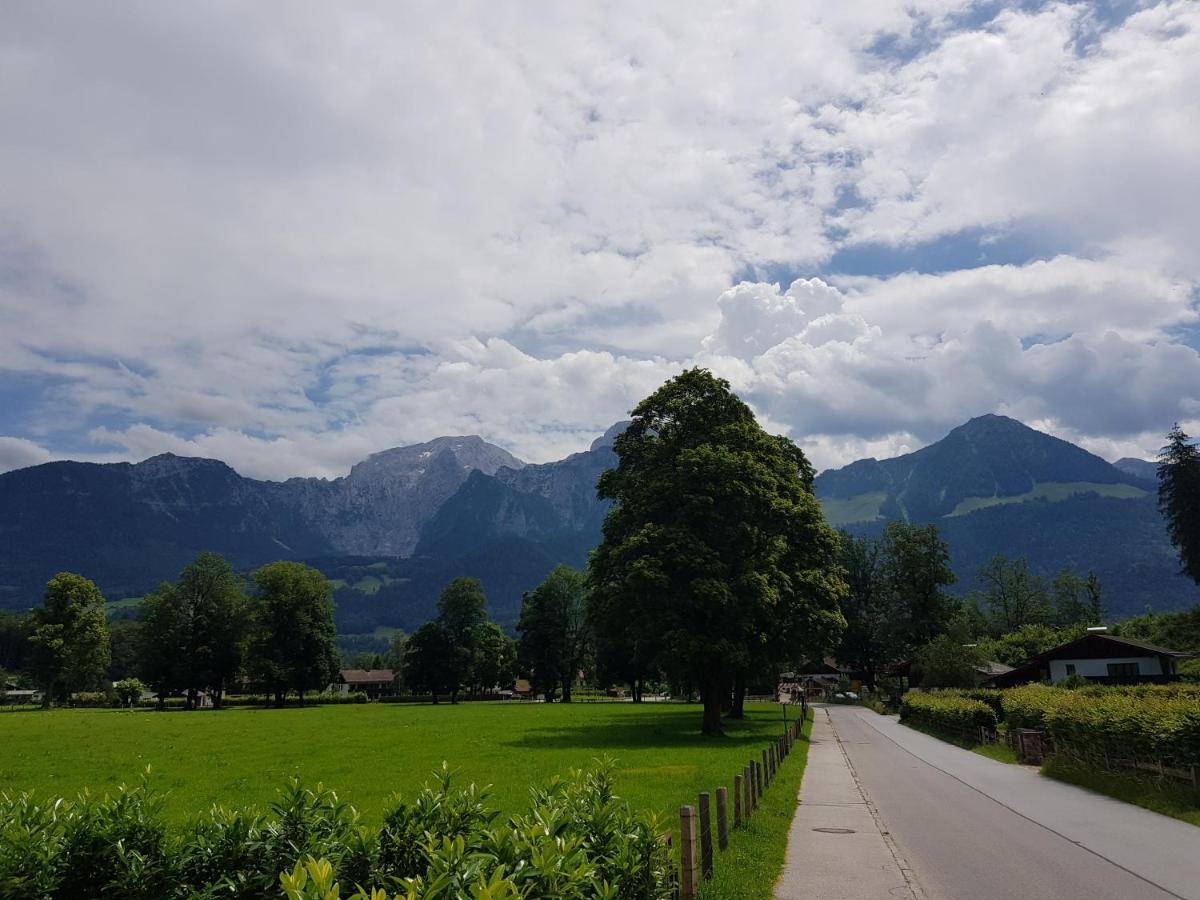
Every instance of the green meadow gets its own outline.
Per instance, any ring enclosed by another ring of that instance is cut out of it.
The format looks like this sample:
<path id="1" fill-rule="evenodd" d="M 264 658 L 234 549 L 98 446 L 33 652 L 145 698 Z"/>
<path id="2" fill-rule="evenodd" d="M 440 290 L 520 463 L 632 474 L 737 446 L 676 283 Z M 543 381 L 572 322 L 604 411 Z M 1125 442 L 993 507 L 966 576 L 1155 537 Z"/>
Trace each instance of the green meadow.
<path id="1" fill-rule="evenodd" d="M 728 721 L 724 737 L 701 736 L 699 705 L 610 703 L 538 704 L 511 702 L 450 705 L 377 704 L 185 712 L 82 710 L 0 712 L 0 790 L 32 791 L 41 796 L 73 796 L 84 789 L 100 794 L 134 781 L 150 766 L 153 787 L 166 794 L 164 815 L 177 822 L 212 805 L 268 807 L 279 786 L 294 776 L 333 787 L 370 821 L 376 821 L 391 794 L 416 790 L 445 759 L 458 772 L 457 783 L 489 784 L 494 805 L 506 813 L 524 810 L 529 787 L 603 757 L 614 759 L 617 792 L 634 806 L 660 812 L 666 826 L 677 825 L 678 806 L 722 785 L 732 789 L 732 776 L 783 730 L 783 708 L 774 704 L 749 704 L 745 721 Z M 784 765 L 757 818 L 732 841 L 729 860 L 705 897 L 767 897 L 781 866 L 788 825 L 793 814 L 807 745 L 802 742 Z"/>

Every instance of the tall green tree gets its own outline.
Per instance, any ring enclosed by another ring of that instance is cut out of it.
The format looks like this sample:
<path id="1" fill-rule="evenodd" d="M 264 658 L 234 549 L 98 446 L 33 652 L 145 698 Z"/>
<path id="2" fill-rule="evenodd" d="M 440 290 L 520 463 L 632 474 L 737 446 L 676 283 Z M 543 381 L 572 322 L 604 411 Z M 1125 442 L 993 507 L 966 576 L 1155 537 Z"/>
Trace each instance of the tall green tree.
<path id="1" fill-rule="evenodd" d="M 186 678 L 183 654 L 187 622 L 182 600 L 178 595 L 173 584 L 162 582 L 156 590 L 146 594 L 140 604 L 137 659 L 139 676 L 157 696 L 160 709 L 169 693 L 181 688 Z"/>
<path id="2" fill-rule="evenodd" d="M 31 668 L 43 689 L 43 706 L 72 692 L 91 689 L 97 686 L 103 678 L 110 661 L 110 644 L 105 612 L 105 599 L 97 586 L 88 579 L 76 574 L 62 572 L 48 582 L 42 605 L 32 611 L 32 632 L 29 639 L 32 647 Z"/>
<path id="3" fill-rule="evenodd" d="M 762 665 L 827 651 L 845 624 L 837 605 L 846 591 L 837 562 L 840 541 L 827 525 L 811 489 L 812 467 L 791 441 L 767 434 L 726 382 L 701 369 L 691 369 L 672 379 L 634 408 L 632 423 L 614 442 L 618 466 L 601 474 L 598 496 L 615 502 L 603 525 L 603 541 L 590 560 L 589 581 L 611 626 L 635 623 L 636 634 L 657 634 L 657 656 L 664 669 L 699 687 L 704 710 L 702 724 L 705 733 L 720 733 L 722 706 L 729 706 L 736 679 Z"/>
<path id="4" fill-rule="evenodd" d="M 848 590 L 841 607 L 847 623 L 837 654 L 838 661 L 854 670 L 863 672 L 868 685 L 874 687 L 879 666 L 886 661 L 889 643 L 887 629 L 890 594 L 883 579 L 884 561 L 881 542 L 875 538 L 861 537 L 841 532 L 840 560 Z"/>
<path id="5" fill-rule="evenodd" d="M 475 662 L 477 640 L 482 626 L 487 622 L 487 602 L 480 580 L 469 577 L 459 577 L 450 582 L 443 590 L 437 603 L 438 613 L 437 621 L 444 634 L 447 650 L 447 670 L 450 681 L 451 702 L 456 704 L 460 690 L 471 685 L 473 666 Z"/>
<path id="6" fill-rule="evenodd" d="M 142 600 L 139 636 L 142 676 L 162 698 L 168 690 L 185 690 L 188 708 L 196 708 L 200 691 L 207 691 L 218 708 L 228 685 L 241 668 L 248 623 L 248 608 L 242 580 L 223 557 L 216 553 L 204 552 L 182 570 L 175 584 L 164 584 Z"/>
<path id="7" fill-rule="evenodd" d="M 1200 449 L 1176 423 L 1167 436 L 1167 443 L 1159 453 L 1159 505 L 1167 524 L 1168 534 L 1179 555 L 1182 571 L 1200 586 Z"/>
<path id="8" fill-rule="evenodd" d="M 445 631 L 440 622 L 434 620 L 422 624 L 408 639 L 405 646 L 404 677 L 406 684 L 413 690 L 430 692 L 434 704 L 439 703 L 438 694 L 450 693 L 456 684 L 451 662 L 451 647 Z"/>
<path id="9" fill-rule="evenodd" d="M 176 591 L 185 605 L 188 615 L 187 630 L 184 648 L 189 696 L 194 707 L 197 690 L 207 690 L 213 699 L 214 706 L 219 706 L 229 684 L 241 668 L 248 618 L 247 602 L 242 580 L 224 558 L 216 553 L 204 552 L 182 571 L 176 585 Z"/>
<path id="10" fill-rule="evenodd" d="M 472 693 L 481 694 L 495 687 L 507 684 L 513 681 L 516 675 L 517 653 L 516 642 L 504 632 L 499 625 L 490 621 L 478 626 L 475 636 L 470 680 Z"/>
<path id="11" fill-rule="evenodd" d="M 1067 627 L 1075 625 L 1093 626 L 1102 624 L 1104 616 L 1099 578 L 1091 571 L 1086 578 L 1069 569 L 1063 569 L 1053 580 L 1050 587 L 1050 596 L 1051 618 L 1057 627 Z"/>
<path id="12" fill-rule="evenodd" d="M 327 579 L 317 570 L 297 562 L 281 561 L 262 566 L 252 576 L 256 589 L 250 600 L 249 668 L 274 696 L 275 704 L 282 707 L 288 690 L 296 690 L 302 703 L 306 692 L 320 689 L 332 682 L 339 664 L 333 615 L 332 588 Z"/>
<path id="13" fill-rule="evenodd" d="M 1025 559 L 1012 559 L 996 554 L 977 571 L 984 586 L 982 597 L 994 634 L 1002 634 L 1014 631 L 1025 625 L 1048 622 L 1052 618 L 1051 603 L 1044 580 L 1030 572 Z"/>
<path id="14" fill-rule="evenodd" d="M 900 522 L 891 522 L 885 528 L 881 553 L 882 582 L 888 594 L 885 626 L 890 655 L 896 660 L 908 656 L 944 632 L 960 608 L 960 603 L 944 590 L 957 580 L 950 566 L 949 549 L 934 525 L 921 526 Z"/>
<path id="15" fill-rule="evenodd" d="M 538 587 L 524 595 L 517 630 L 520 638 L 519 653 L 520 663 L 528 669 L 535 692 L 542 692 L 551 701 L 557 688 L 561 686 L 563 702 L 570 702 L 572 684 L 588 653 L 589 633 L 587 618 L 587 580 L 585 574 L 564 565 L 558 565 Z"/>

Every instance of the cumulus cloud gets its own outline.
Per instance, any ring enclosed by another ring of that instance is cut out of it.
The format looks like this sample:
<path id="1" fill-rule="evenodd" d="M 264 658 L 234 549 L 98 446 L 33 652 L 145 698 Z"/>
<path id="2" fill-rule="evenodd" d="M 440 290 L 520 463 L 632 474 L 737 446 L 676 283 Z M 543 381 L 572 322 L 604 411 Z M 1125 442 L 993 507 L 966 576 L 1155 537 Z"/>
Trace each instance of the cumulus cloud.
<path id="1" fill-rule="evenodd" d="M 21 468 L 47 462 L 52 458 L 50 452 L 32 441 L 19 438 L 0 436 L 0 472 Z"/>
<path id="2" fill-rule="evenodd" d="M 1097 447 L 1143 447 L 1174 420 L 1197 421 L 1197 253 L 1197 182 L 1200 7 L 1184 0 L 1139 4 L 1127 16 L 1092 5 L 1049 2 L 997 10 L 964 0 L 730 8 L 707 0 L 681 10 L 644 4 L 531 10 L 517 3 L 424 7 L 295 3 L 284 18 L 268 5 L 127 3 L 113 10 L 41 2 L 12 9 L 0 34 L 0 169 L 0 400 L 11 381 L 23 402 L 0 410 L 1 460 L 36 461 L 91 442 L 93 458 L 133 458 L 165 450 L 217 456 L 256 476 L 339 475 L 372 450 L 447 433 L 478 433 L 535 462 L 579 449 L 663 379 L 694 362 L 727 375 L 766 420 L 805 442 L 823 465 L 919 445 L 972 414 L 1007 410 Z M 922 248 L 944 240 L 1019 242 L 1025 255 L 1011 264 L 937 266 Z M 841 250 L 896 247 L 913 271 L 838 269 Z"/>

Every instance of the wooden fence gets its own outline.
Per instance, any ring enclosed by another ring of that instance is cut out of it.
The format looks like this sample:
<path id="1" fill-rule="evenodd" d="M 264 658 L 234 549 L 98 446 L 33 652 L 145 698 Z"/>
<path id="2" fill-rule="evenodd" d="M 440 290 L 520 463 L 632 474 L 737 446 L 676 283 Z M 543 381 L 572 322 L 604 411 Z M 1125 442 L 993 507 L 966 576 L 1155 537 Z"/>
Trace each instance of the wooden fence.
<path id="1" fill-rule="evenodd" d="M 732 825 L 729 819 L 729 797 L 726 785 L 715 789 L 715 827 L 716 841 L 714 850 L 713 793 L 701 792 L 696 805 L 683 805 L 680 809 L 680 849 L 679 900 L 695 900 L 703 882 L 712 879 L 718 855 L 729 848 L 730 837 L 749 823 L 763 796 L 777 777 L 779 768 L 788 757 L 799 739 L 808 714 L 808 702 L 802 699 L 800 719 L 788 723 L 782 734 L 762 749 L 760 758 L 747 760 L 747 766 L 732 776 Z"/>

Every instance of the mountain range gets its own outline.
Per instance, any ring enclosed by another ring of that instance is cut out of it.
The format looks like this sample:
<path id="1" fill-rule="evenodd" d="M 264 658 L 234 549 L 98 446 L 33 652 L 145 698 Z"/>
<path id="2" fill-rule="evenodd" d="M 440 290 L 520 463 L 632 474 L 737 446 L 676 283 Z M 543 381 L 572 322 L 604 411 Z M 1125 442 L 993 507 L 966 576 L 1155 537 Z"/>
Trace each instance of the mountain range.
<path id="1" fill-rule="evenodd" d="M 134 464 L 49 463 L 0 474 L 0 607 L 25 608 L 35 603 L 46 580 L 62 569 L 93 577 L 110 598 L 135 597 L 172 577 L 201 550 L 217 550 L 242 570 L 279 558 L 309 560 L 334 581 L 339 632 L 368 635 L 390 627 L 412 628 L 430 616 L 442 585 L 461 574 L 480 576 L 498 622 L 514 622 L 522 595 L 560 561 L 581 567 L 597 542 L 607 506 L 595 497 L 596 478 L 616 462 L 611 443 L 624 424 L 615 425 L 585 451 L 552 463 L 528 464 L 476 436 L 449 437 L 375 453 L 338 479 L 294 478 L 279 483 L 245 478 L 221 461 L 162 455 Z M 888 460 L 865 459 L 818 475 L 814 487 L 831 524 L 857 533 L 879 533 L 890 519 L 937 524 L 950 546 L 960 592 L 976 587 L 975 572 L 993 553 L 1026 558 L 1035 571 L 1051 574 L 1065 567 L 1098 573 L 1112 614 L 1185 607 L 1200 600 L 1196 587 L 1181 577 L 1157 507 L 1154 463 L 1127 458 L 1114 465 L 1076 446 L 1001 416 L 989 415 L 970 420 L 926 448 Z"/>

